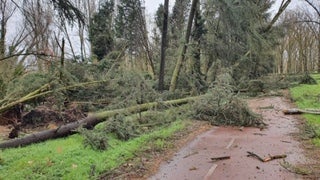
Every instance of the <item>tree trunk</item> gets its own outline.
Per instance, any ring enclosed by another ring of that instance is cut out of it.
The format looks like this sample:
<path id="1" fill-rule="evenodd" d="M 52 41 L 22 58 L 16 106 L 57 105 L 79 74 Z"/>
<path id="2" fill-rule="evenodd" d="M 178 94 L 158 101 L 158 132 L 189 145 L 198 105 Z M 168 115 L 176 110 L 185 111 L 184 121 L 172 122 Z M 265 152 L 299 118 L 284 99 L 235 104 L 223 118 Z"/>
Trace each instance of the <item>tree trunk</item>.
<path id="1" fill-rule="evenodd" d="M 194 96 L 196 97 L 191 97 L 180 99 L 161 102 L 152 102 L 120 109 L 106 111 L 92 114 L 85 118 L 78 121 L 63 125 L 57 128 L 43 131 L 25 136 L 21 138 L 14 139 L 4 142 L 0 144 L 0 149 L 17 147 L 21 146 L 25 146 L 34 143 L 45 141 L 45 140 L 63 137 L 76 133 L 74 130 L 80 127 L 87 128 L 91 128 L 100 123 L 104 121 L 109 117 L 114 116 L 118 114 L 125 114 L 123 113 L 129 114 L 142 112 L 160 106 L 166 106 L 166 107 L 182 105 L 187 103 L 196 99 L 201 96 Z"/>
<path id="2" fill-rule="evenodd" d="M 60 66 L 60 80 L 62 80 L 63 76 L 64 63 L 65 49 L 65 42 L 64 37 L 62 40 L 61 51 Z"/>
<path id="3" fill-rule="evenodd" d="M 163 91 L 164 89 L 164 80 L 165 72 L 164 74 L 165 66 L 165 59 L 167 44 L 167 38 L 168 22 L 169 4 L 169 0 L 165 0 L 164 5 L 163 23 L 162 32 L 161 49 L 161 59 L 160 64 L 159 81 L 159 91 Z"/>
<path id="4" fill-rule="evenodd" d="M 275 22 L 279 19 L 280 16 L 288 6 L 291 2 L 291 0 L 287 0 L 284 4 L 284 0 L 283 0 L 281 5 L 278 11 L 271 21 L 267 27 L 264 31 L 265 32 L 266 32 L 270 31 Z"/>
<path id="5" fill-rule="evenodd" d="M 192 3 L 189 17 L 188 21 L 187 28 L 184 41 L 182 47 L 181 53 L 177 61 L 176 66 L 173 73 L 170 85 L 170 89 L 169 90 L 170 92 L 174 92 L 176 88 L 177 82 L 180 72 L 182 65 L 185 60 L 185 55 L 187 50 L 187 46 L 189 42 L 191 32 L 192 24 L 194 17 L 198 1 L 199 0 L 193 0 Z"/>
<path id="6" fill-rule="evenodd" d="M 0 58 L 6 57 L 5 56 L 5 45 L 6 29 L 6 22 L 4 18 L 5 18 L 4 16 L 4 12 L 3 12 L 1 21 L 0 22 L 1 25 L 0 30 L 0 35 L 1 33 L 0 40 Z"/>
<path id="7" fill-rule="evenodd" d="M 320 72 L 320 34 L 319 32 L 318 39 L 318 43 L 317 41 L 318 45 L 317 43 L 318 51 L 318 70 L 317 70 L 319 74 Z M 320 32 L 320 24 L 318 29 L 319 29 Z"/>

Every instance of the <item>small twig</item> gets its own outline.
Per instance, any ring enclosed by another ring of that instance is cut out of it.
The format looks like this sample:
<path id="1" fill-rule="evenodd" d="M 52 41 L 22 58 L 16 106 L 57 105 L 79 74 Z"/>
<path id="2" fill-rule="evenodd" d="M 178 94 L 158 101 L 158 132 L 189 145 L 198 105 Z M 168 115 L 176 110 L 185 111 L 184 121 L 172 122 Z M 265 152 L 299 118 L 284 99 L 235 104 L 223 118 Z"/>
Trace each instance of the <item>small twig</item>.
<path id="1" fill-rule="evenodd" d="M 220 156 L 222 157 L 217 157 L 211 158 L 211 162 L 214 162 L 222 160 L 230 159 L 232 157 L 228 156 Z"/>
<path id="2" fill-rule="evenodd" d="M 256 154 L 252 152 L 247 151 L 248 154 L 247 157 L 251 157 L 251 156 L 256 158 L 261 161 L 264 162 L 263 158 L 262 158 Z"/>
<path id="3" fill-rule="evenodd" d="M 183 158 L 187 158 L 191 156 L 199 153 L 200 152 L 197 151 L 190 153 L 184 156 Z"/>
<path id="4" fill-rule="evenodd" d="M 248 157 L 251 156 L 256 158 L 262 162 L 266 162 L 276 159 L 286 158 L 288 156 L 286 155 L 273 155 L 275 156 L 268 155 L 270 156 L 266 158 L 262 158 L 256 154 L 252 152 L 248 152 L 250 151 L 246 152 L 249 154 L 247 155 Z"/>
<path id="5" fill-rule="evenodd" d="M 265 136 L 267 134 L 259 133 L 252 133 L 255 135 Z"/>

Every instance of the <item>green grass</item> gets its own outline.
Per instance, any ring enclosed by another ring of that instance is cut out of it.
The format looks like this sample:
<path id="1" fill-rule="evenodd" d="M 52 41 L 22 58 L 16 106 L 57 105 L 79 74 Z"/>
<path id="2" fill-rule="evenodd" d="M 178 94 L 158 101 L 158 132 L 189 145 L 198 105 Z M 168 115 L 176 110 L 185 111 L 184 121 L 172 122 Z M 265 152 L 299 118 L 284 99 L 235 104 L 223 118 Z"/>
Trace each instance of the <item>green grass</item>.
<path id="1" fill-rule="evenodd" d="M 78 133 L 67 138 L 47 141 L 42 143 L 36 144 L 21 148 L 9 149 L 0 151 L 0 179 L 52 179 L 75 179 L 79 180 L 84 179 L 94 179 L 93 173 L 96 176 L 102 173 L 115 168 L 135 157 L 135 154 L 142 152 L 153 146 L 160 149 L 165 147 L 169 143 L 167 139 L 175 133 L 184 129 L 190 121 L 176 121 L 169 126 L 127 141 L 120 141 L 116 139 L 110 139 L 109 143 L 111 146 L 107 151 L 97 151 L 90 148 L 85 148 L 83 144 L 83 138 Z"/>
<path id="2" fill-rule="evenodd" d="M 320 109 L 320 74 L 315 74 L 311 76 L 319 83 L 316 85 L 302 85 L 295 87 L 291 88 L 290 91 L 292 97 L 295 103 L 299 108 L 304 109 L 310 108 L 311 109 Z M 315 130 L 316 134 L 320 135 L 320 116 L 318 115 L 306 114 L 302 115 L 307 119 L 308 124 Z M 317 137 L 312 139 L 312 140 L 315 145 L 320 146 L 320 138 L 318 137 Z"/>

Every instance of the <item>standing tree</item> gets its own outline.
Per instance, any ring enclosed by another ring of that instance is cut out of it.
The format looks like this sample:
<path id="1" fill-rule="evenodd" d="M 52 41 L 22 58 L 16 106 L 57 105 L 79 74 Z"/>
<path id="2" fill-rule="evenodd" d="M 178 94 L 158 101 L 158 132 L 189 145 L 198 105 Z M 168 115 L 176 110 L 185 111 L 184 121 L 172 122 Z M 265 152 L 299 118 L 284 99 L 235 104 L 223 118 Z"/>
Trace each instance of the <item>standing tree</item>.
<path id="1" fill-rule="evenodd" d="M 179 47 L 184 33 L 182 32 L 185 30 L 186 24 L 188 18 L 188 14 L 190 6 L 190 0 L 176 0 L 173 7 L 171 16 L 170 17 L 170 33 L 171 45 L 174 50 L 177 50 Z"/>
<path id="2" fill-rule="evenodd" d="M 144 13 L 144 8 L 140 0 L 120 0 L 117 9 L 118 9 L 117 16 L 115 22 L 115 26 L 116 36 L 120 41 L 124 41 L 125 44 L 127 44 L 127 65 L 130 67 L 134 66 L 140 63 L 140 68 L 144 66 L 151 71 L 151 74 L 154 78 L 154 67 L 151 52 L 149 45 L 147 33 L 146 23 Z M 136 58 L 138 57 L 142 59 L 145 57 L 146 61 L 141 62 L 134 60 L 140 60 Z"/>
<path id="3" fill-rule="evenodd" d="M 1 0 L 0 5 L 0 58 L 1 58 L 5 57 L 6 47 L 5 40 L 6 42 L 7 26 L 8 20 L 11 18 L 14 13 L 16 9 L 16 8 L 11 1 L 7 0 Z"/>
<path id="4" fill-rule="evenodd" d="M 184 40 L 182 44 L 182 48 L 180 52 L 180 54 L 176 63 L 176 66 L 173 73 L 170 85 L 170 92 L 174 92 L 176 88 L 177 82 L 181 69 L 182 66 L 185 60 L 185 57 L 188 45 L 190 38 L 191 33 L 192 25 L 196 10 L 197 4 L 199 0 L 193 0 L 192 3 L 189 17 L 185 36 Z"/>
<path id="5" fill-rule="evenodd" d="M 232 75 L 234 79 L 238 81 L 242 78 L 255 78 L 267 73 L 272 72 L 273 68 L 273 61 L 272 57 L 274 44 L 276 43 L 276 34 L 272 31 L 265 31 L 265 27 L 269 24 L 269 14 L 268 12 L 272 4 L 272 1 L 258 0 L 237 1 L 219 0 L 209 0 L 205 14 L 207 22 L 206 24 L 208 31 L 207 36 L 205 53 L 207 57 L 207 63 L 208 67 L 204 67 L 207 78 L 211 80 L 215 80 L 215 75 L 221 71 L 219 67 L 232 69 Z"/>
<path id="6" fill-rule="evenodd" d="M 114 4 L 113 0 L 109 0 L 111 1 L 105 1 L 105 2 L 99 9 L 97 13 L 92 16 L 94 17 L 90 20 L 89 35 L 89 39 L 92 45 L 92 50 L 99 60 L 103 59 L 107 54 L 113 50 L 114 43 L 113 22 L 113 18 Z"/>
<path id="7" fill-rule="evenodd" d="M 165 0 L 164 5 L 163 18 L 162 27 L 162 31 L 161 48 L 161 57 L 160 64 L 159 81 L 159 90 L 162 91 L 164 90 L 164 79 L 165 73 L 164 75 L 165 65 L 165 59 L 167 44 L 167 37 L 168 23 L 169 5 L 169 0 Z M 160 25 L 159 21 L 158 24 Z"/>

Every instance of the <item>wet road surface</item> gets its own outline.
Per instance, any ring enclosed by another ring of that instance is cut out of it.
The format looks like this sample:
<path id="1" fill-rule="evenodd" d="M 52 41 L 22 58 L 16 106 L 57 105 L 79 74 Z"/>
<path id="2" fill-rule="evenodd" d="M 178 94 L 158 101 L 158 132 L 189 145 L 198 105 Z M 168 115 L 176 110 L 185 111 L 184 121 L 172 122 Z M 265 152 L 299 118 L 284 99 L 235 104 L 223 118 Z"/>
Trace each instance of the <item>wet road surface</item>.
<path id="1" fill-rule="evenodd" d="M 284 115 L 281 110 L 291 108 L 291 103 L 283 97 L 267 97 L 257 99 L 249 100 L 249 106 L 256 112 L 262 114 L 264 122 L 268 124 L 267 128 L 262 130 L 255 128 L 223 127 L 213 127 L 208 131 L 198 136 L 192 141 L 176 153 L 169 161 L 162 163 L 157 174 L 148 179 L 155 180 L 206 180 L 213 179 L 222 180 L 226 179 L 231 180 L 246 180 L 250 179 L 267 180 L 281 180 L 302 179 L 301 176 L 290 172 L 280 165 L 283 159 L 277 159 L 267 162 L 262 162 L 253 157 L 247 157 L 247 151 L 253 152 L 262 157 L 268 157 L 268 155 L 288 155 L 284 160 L 293 165 L 305 163 L 306 159 L 303 154 L 303 149 L 299 146 L 299 142 L 291 135 L 299 131 L 296 126 L 299 121 L 298 116 L 292 116 Z M 230 156 L 230 159 L 221 160 L 212 162 L 211 158 L 219 157 Z"/>

